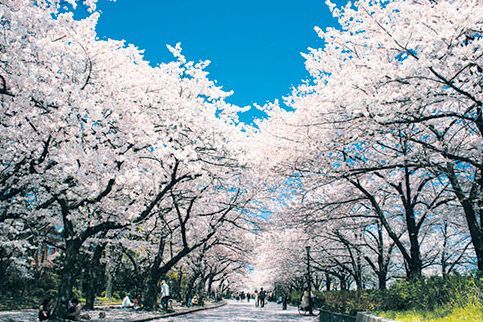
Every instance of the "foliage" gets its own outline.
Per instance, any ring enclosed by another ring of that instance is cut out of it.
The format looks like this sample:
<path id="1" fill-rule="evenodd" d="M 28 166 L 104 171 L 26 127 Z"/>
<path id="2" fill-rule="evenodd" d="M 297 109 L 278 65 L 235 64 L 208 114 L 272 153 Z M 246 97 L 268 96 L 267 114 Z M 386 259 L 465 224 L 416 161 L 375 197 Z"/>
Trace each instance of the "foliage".
<path id="1" fill-rule="evenodd" d="M 20 297 L 22 296 L 14 296 L 0 295 L 0 310 L 9 310 L 32 309 L 37 309 L 42 300 L 42 298 L 30 296 Z"/>
<path id="2" fill-rule="evenodd" d="M 482 302 L 482 287 L 481 280 L 463 276 L 454 275 L 446 278 L 436 277 L 436 276 L 411 282 L 403 281 L 398 281 L 394 286 L 389 289 L 387 300 L 384 304 L 385 308 L 389 310 L 403 310 L 418 309 L 431 311 L 446 305 L 452 305 L 456 307 L 462 307 L 468 303 L 475 303 Z"/>
<path id="3" fill-rule="evenodd" d="M 293 291 L 290 295 L 289 302 L 291 305 L 296 306 L 301 303 L 302 292 L 298 291 Z"/>
<path id="4" fill-rule="evenodd" d="M 471 303 L 464 306 L 455 308 L 440 308 L 434 311 L 419 311 L 415 310 L 407 311 L 394 311 L 378 312 L 377 315 L 383 317 L 396 320 L 402 322 L 449 322 L 472 321 L 483 321 L 483 310 L 481 305 Z"/>
<path id="5" fill-rule="evenodd" d="M 358 311 L 407 311 L 444 312 L 464 308 L 469 304 L 477 306 L 483 304 L 482 281 L 478 279 L 470 277 L 454 275 L 445 278 L 439 277 L 432 277 L 411 282 L 405 281 L 398 281 L 388 291 L 374 290 L 365 290 L 361 292 L 353 291 L 336 291 L 317 293 L 318 296 L 322 296 L 327 310 L 354 315 Z"/>

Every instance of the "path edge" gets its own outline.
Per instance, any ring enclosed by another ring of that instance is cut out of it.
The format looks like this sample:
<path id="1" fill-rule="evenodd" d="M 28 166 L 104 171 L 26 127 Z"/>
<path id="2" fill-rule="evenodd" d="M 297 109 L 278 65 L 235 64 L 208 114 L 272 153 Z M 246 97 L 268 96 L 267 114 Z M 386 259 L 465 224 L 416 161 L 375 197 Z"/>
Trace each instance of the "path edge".
<path id="1" fill-rule="evenodd" d="M 167 318 L 171 317 L 184 315 L 193 313 L 201 311 L 213 309 L 221 307 L 227 304 L 227 302 L 223 301 L 222 302 L 209 307 L 201 307 L 186 311 L 169 313 L 154 317 L 146 318 L 142 319 L 132 320 L 132 322 L 143 322 L 150 321 L 163 318 Z"/>

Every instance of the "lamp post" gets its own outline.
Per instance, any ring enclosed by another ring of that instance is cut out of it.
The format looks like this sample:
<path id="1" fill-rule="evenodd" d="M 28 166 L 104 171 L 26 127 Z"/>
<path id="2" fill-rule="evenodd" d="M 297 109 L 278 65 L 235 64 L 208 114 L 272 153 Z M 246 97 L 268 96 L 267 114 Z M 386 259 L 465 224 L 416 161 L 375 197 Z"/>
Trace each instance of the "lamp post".
<path id="1" fill-rule="evenodd" d="M 310 246 L 306 246 L 307 256 L 307 282 L 309 299 L 308 303 L 309 307 L 309 314 L 313 316 L 312 305 L 311 286 L 311 281 L 310 262 Z"/>

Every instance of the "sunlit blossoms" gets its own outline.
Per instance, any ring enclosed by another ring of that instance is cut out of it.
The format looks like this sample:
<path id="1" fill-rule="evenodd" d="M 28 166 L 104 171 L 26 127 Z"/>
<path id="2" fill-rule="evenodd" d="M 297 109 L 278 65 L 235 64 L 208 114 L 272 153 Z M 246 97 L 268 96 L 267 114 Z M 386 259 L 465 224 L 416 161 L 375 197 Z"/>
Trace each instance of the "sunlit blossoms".
<path id="1" fill-rule="evenodd" d="M 137 291 L 145 309 L 155 309 L 160 279 L 170 279 L 179 300 L 187 304 L 196 296 L 218 296 L 243 287 L 271 286 L 300 290 L 304 288 L 307 258 L 312 262 L 314 289 L 385 288 L 396 278 L 415 280 L 427 275 L 483 270 L 483 118 L 482 113 L 483 7 L 478 0 L 433 1 L 429 0 L 360 0 L 342 7 L 326 1 L 341 27 L 315 30 L 324 43 L 323 48 L 309 48 L 303 55 L 310 77 L 284 98 L 284 105 L 279 100 L 257 107 L 269 116 L 250 127 L 237 118 L 245 109 L 227 102 L 230 93 L 207 76 L 208 61 L 194 62 L 184 55 L 180 44 L 168 45 L 172 61 L 154 66 L 144 59 L 142 50 L 124 41 L 98 38 L 96 1 L 60 1 L 0 0 L 0 203 L 0 275 L 9 277 L 0 286 L 9 288 L 18 278 L 30 282 L 48 266 L 56 275 L 54 316 L 66 316 L 65 303 L 79 289 L 91 309 L 102 280 L 109 296 L 115 283 Z M 84 6 L 90 14 L 84 19 L 75 19 L 75 7 Z"/>
<path id="2" fill-rule="evenodd" d="M 274 105 L 264 107 L 271 117 L 260 124 L 259 142 L 272 141 L 270 158 L 257 161 L 269 165 L 287 182 L 286 177 L 292 177 L 290 189 L 298 182 L 298 193 L 288 198 L 290 208 L 277 211 L 286 222 L 305 230 L 317 246 L 313 255 L 322 272 L 337 277 L 343 285 L 347 275 L 360 289 L 363 280 L 370 280 L 383 289 L 389 277 L 404 275 L 411 279 L 436 271 L 445 274 L 456 269 L 465 270 L 477 266 L 481 272 L 483 265 L 483 238 L 481 225 L 483 189 L 482 158 L 483 136 L 481 83 L 482 63 L 482 9 L 480 1 L 368 1 L 356 1 L 341 8 L 329 3 L 342 28 L 315 29 L 325 43 L 324 48 L 311 49 L 303 55 L 311 77 L 309 81 L 295 89 L 285 102 L 296 111 L 286 111 Z"/>

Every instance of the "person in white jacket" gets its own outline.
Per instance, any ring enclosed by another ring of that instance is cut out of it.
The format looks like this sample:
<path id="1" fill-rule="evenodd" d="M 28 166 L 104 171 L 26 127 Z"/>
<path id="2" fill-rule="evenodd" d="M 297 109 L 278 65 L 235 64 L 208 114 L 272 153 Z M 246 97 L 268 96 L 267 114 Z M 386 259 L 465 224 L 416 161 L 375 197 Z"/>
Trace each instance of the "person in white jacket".
<path id="1" fill-rule="evenodd" d="M 125 294 L 127 295 L 123 298 L 121 306 L 123 308 L 130 308 L 134 306 L 129 297 L 129 294 Z"/>
<path id="2" fill-rule="evenodd" d="M 169 287 L 165 280 L 164 279 L 161 283 L 161 305 L 163 309 L 163 310 L 167 311 L 168 309 L 168 303 L 170 296 L 170 292 Z"/>

